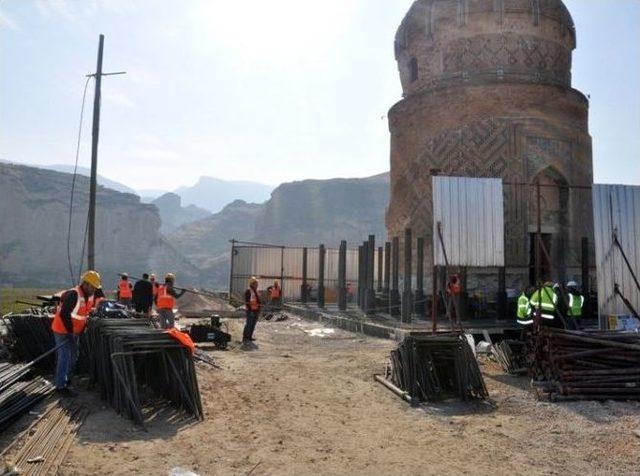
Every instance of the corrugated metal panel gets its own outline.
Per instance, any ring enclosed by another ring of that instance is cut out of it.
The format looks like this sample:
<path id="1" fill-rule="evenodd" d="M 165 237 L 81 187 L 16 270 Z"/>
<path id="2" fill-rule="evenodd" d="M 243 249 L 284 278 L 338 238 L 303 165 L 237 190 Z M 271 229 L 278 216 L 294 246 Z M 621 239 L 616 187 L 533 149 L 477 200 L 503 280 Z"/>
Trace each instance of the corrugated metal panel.
<path id="1" fill-rule="evenodd" d="M 613 229 L 617 230 L 617 236 L 627 257 L 637 277 L 640 272 L 640 186 L 608 185 L 596 184 L 593 188 L 594 225 L 598 290 L 599 311 L 601 315 L 624 314 L 630 313 L 622 301 L 614 292 L 614 284 L 618 284 L 621 292 L 629 300 L 636 310 L 640 310 L 640 294 L 619 249 L 614 245 L 613 236 Z"/>
<path id="2" fill-rule="evenodd" d="M 479 267 L 504 267 L 504 227 L 503 194 L 501 179 L 484 179 L 478 178 L 434 176 L 432 180 L 433 188 L 433 236 L 434 264 L 445 265 L 444 254 L 437 234 L 437 222 L 441 223 L 442 234 L 449 265 Z"/>
<path id="3" fill-rule="evenodd" d="M 281 284 L 285 300 L 297 300 L 301 297 L 303 249 L 272 246 L 249 246 L 235 245 L 233 260 L 233 274 L 231 278 L 231 293 L 237 297 L 242 295 L 247 286 L 248 277 L 255 276 L 260 279 L 260 289 L 265 288 L 271 284 L 273 280 L 283 278 Z M 330 297 L 336 295 L 338 275 L 338 250 L 327 248 L 325 256 L 325 286 Z M 307 279 L 310 286 L 317 288 L 319 248 L 308 248 L 307 263 Z M 355 287 L 357 282 L 358 260 L 358 250 L 347 250 L 346 268 L 346 279 Z M 327 302 L 332 301 L 328 297 Z"/>

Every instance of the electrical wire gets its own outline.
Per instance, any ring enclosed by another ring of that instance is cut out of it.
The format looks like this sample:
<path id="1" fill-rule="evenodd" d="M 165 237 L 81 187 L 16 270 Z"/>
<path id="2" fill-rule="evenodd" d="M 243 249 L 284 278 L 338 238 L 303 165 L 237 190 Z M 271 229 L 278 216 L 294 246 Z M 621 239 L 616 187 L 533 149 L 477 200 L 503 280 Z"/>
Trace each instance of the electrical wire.
<path id="1" fill-rule="evenodd" d="M 73 267 L 71 261 L 71 253 L 70 246 L 72 221 L 73 205 L 76 179 L 82 133 L 82 128 L 87 89 L 91 75 L 86 80 L 84 87 L 80 116 L 77 142 L 75 158 L 75 162 L 72 182 L 69 209 L 68 229 L 67 238 L 67 251 L 68 263 L 72 287 L 76 282 L 74 276 Z M 83 254 L 84 252 L 84 242 L 83 244 Z"/>

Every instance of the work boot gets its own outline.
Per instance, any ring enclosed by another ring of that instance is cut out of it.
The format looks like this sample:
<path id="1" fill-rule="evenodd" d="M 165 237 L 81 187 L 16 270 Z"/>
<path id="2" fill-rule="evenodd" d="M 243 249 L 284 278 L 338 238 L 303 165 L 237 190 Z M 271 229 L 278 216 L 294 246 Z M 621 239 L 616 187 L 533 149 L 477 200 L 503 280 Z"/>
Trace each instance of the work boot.
<path id="1" fill-rule="evenodd" d="M 60 397 L 67 398 L 72 398 L 77 397 L 78 393 L 66 387 L 64 388 L 56 388 L 56 392 Z"/>

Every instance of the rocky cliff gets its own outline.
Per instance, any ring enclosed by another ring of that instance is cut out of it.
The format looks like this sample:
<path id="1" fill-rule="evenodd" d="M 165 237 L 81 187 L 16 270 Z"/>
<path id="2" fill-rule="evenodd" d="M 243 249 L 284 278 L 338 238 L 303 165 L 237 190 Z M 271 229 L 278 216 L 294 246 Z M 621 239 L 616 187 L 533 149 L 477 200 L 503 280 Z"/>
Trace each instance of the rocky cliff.
<path id="1" fill-rule="evenodd" d="M 234 238 L 240 240 L 279 244 L 315 246 L 323 242 L 328 246 L 337 246 L 344 238 L 351 244 L 362 242 L 370 234 L 375 234 L 380 239 L 384 239 L 386 235 L 384 216 L 389 197 L 389 174 L 382 174 L 373 177 L 357 179 L 311 180 L 282 184 L 273 191 L 270 199 L 262 204 L 249 204 L 240 200 L 232 203 L 213 216 L 183 226 L 170 236 L 169 240 L 178 251 L 200 267 L 206 285 L 216 288 L 223 288 L 227 285 L 229 269 L 229 240 Z"/>
<path id="2" fill-rule="evenodd" d="M 16 286 L 67 286 L 71 282 L 67 252 L 67 236 L 72 175 L 32 167 L 1 163 L 0 171 L 0 284 L 12 284 Z M 140 203 L 139 197 L 99 187 L 97 194 L 96 233 L 96 267 L 101 273 L 108 289 L 114 286 L 117 280 L 116 273 L 126 271 L 135 275 L 151 269 L 160 274 L 170 270 L 178 272 L 178 280 L 184 283 L 197 281 L 199 271 L 164 239 L 159 232 L 161 221 L 156 206 Z M 73 272 L 77 278 L 85 233 L 88 202 L 89 178 L 79 175 L 76 179 L 75 199 L 71 223 L 71 238 L 69 244 Z"/>
<path id="3" fill-rule="evenodd" d="M 189 205 L 185 207 L 181 206 L 181 197 L 174 193 L 169 192 L 162 195 L 151 202 L 158 208 L 161 220 L 160 232 L 164 235 L 171 233 L 184 224 L 199 220 L 211 215 L 209 211 L 205 210 L 194 205 Z"/>

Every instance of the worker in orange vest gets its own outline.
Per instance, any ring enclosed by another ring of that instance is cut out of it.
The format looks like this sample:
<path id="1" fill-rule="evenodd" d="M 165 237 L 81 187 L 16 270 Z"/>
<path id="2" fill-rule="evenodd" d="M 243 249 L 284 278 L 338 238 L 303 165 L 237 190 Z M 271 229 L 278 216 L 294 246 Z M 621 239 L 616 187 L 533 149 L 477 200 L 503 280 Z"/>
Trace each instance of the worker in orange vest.
<path id="1" fill-rule="evenodd" d="M 165 276 L 165 280 L 164 284 L 159 286 L 156 299 L 156 306 L 161 328 L 168 329 L 175 327 L 175 317 L 173 311 L 175 305 L 176 299 L 181 297 L 186 291 L 185 288 L 178 292 L 174 289 L 175 275 L 170 273 Z"/>
<path id="2" fill-rule="evenodd" d="M 120 280 L 118 285 L 117 296 L 118 302 L 124 305 L 128 308 L 132 307 L 133 288 L 131 284 L 128 280 L 128 273 L 123 273 Z"/>
<path id="3" fill-rule="evenodd" d="M 282 290 L 280 287 L 279 283 L 276 279 L 272 286 L 268 286 L 267 290 L 269 297 L 269 303 L 271 309 L 280 309 L 281 307 Z"/>
<path id="4" fill-rule="evenodd" d="M 56 348 L 56 367 L 54 379 L 56 392 L 62 396 L 69 397 L 76 395 L 70 388 L 70 381 L 77 357 L 79 336 L 84 330 L 90 312 L 94 306 L 94 292 L 101 287 L 101 277 L 96 271 L 90 270 L 83 274 L 79 285 L 62 293 L 61 298 L 56 310 L 52 325 Z"/>
<path id="5" fill-rule="evenodd" d="M 243 344 L 249 344 L 254 341 L 253 334 L 257 323 L 261 308 L 261 303 L 258 291 L 258 279 L 252 276 L 249 282 L 249 286 L 245 293 L 246 321 L 243 332 Z"/>

